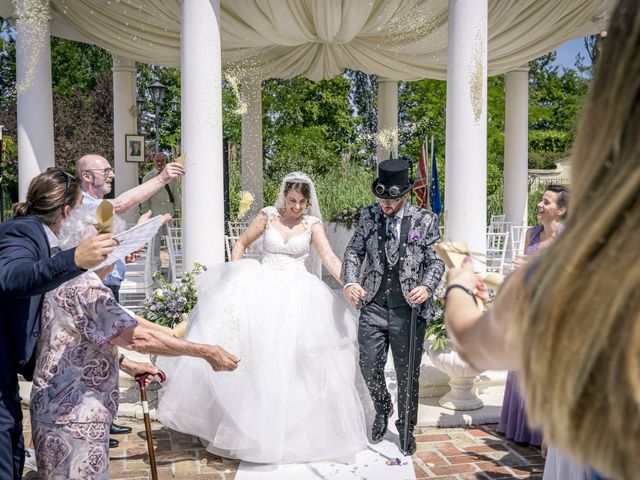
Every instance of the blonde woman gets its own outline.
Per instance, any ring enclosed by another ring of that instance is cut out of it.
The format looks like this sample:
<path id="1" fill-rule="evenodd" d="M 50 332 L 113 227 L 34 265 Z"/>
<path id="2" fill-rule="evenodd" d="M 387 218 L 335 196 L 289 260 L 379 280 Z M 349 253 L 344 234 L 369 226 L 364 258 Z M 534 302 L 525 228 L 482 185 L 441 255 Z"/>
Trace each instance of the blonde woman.
<path id="1" fill-rule="evenodd" d="M 562 452 L 590 465 L 601 474 L 616 480 L 637 478 L 640 467 L 640 265 L 640 79 L 640 4 L 635 0 L 620 0 L 612 18 L 597 74 L 574 148 L 571 209 L 564 234 L 540 256 L 515 273 L 505 284 L 490 313 L 478 314 L 470 292 L 479 285 L 468 261 L 462 269 L 451 270 L 448 279 L 447 326 L 459 352 L 477 369 L 508 368 L 521 372 L 528 413 L 533 423 L 542 425 L 545 438 Z"/>

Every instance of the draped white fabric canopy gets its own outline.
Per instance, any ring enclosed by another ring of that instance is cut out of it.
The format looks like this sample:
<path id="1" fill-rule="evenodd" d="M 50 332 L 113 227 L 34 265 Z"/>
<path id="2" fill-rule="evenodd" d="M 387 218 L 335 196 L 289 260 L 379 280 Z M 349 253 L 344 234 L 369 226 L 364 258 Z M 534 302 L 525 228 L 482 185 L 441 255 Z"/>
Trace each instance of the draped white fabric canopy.
<path id="1" fill-rule="evenodd" d="M 446 79 L 448 0 L 221 0 L 222 67 L 260 78 L 276 77 L 285 78 L 303 75 L 313 80 L 333 77 L 348 68 L 397 80 L 413 80 L 423 78 Z M 181 0 L 51 0 L 52 34 L 93 43 L 121 56 L 148 63 L 179 66 L 180 52 Z M 488 33 L 489 75 L 500 74 L 522 65 L 570 39 L 598 32 L 604 28 L 606 11 L 612 0 L 489 0 Z M 0 16 L 12 16 L 11 0 L 0 0 Z"/>

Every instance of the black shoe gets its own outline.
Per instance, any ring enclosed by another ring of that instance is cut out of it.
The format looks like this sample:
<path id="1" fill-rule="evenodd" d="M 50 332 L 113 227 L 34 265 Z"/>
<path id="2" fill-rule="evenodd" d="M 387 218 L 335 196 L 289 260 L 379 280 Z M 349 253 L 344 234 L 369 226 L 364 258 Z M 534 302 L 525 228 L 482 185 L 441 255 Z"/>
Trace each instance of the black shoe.
<path id="1" fill-rule="evenodd" d="M 381 441 L 385 434 L 387 430 L 388 419 L 393 415 L 394 410 L 392 404 L 388 413 L 376 413 L 372 426 L 371 435 L 373 443 L 377 443 Z"/>
<path id="2" fill-rule="evenodd" d="M 415 452 L 417 448 L 416 441 L 414 436 L 411 432 L 408 434 L 407 445 L 404 445 L 405 439 L 404 435 L 405 435 L 404 431 L 399 430 L 399 434 L 400 448 L 402 452 L 403 452 L 405 456 L 410 456 Z"/>
<path id="3" fill-rule="evenodd" d="M 115 439 L 109 438 L 109 448 L 115 448 L 119 446 L 119 441 Z"/>
<path id="4" fill-rule="evenodd" d="M 131 427 L 118 425 L 114 423 L 112 423 L 110 427 L 110 434 L 114 435 L 119 434 L 124 434 L 131 433 L 132 429 Z"/>

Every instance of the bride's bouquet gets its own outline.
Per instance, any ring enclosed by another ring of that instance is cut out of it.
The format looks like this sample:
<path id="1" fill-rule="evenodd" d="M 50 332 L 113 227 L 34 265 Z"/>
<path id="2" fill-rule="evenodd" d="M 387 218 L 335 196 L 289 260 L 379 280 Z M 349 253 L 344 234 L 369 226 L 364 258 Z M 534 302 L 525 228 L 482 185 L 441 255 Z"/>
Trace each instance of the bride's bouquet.
<path id="1" fill-rule="evenodd" d="M 172 328 L 185 319 L 194 307 L 197 302 L 197 293 L 195 281 L 196 276 L 203 272 L 207 268 L 198 263 L 194 263 L 194 268 L 190 271 L 185 273 L 181 279 L 169 284 L 159 272 L 155 272 L 153 278 L 160 285 L 153 292 L 151 296 L 146 299 L 144 303 L 144 317 L 148 320 Z"/>

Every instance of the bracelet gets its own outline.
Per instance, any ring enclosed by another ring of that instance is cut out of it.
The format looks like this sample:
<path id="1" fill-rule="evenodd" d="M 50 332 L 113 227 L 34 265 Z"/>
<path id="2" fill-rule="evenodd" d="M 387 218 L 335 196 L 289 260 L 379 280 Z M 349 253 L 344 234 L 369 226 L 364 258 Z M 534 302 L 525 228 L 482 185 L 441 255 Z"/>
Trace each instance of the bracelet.
<path id="1" fill-rule="evenodd" d="M 124 354 L 120 354 L 119 359 L 119 366 L 122 366 L 122 364 L 125 358 L 125 355 Z"/>
<path id="2" fill-rule="evenodd" d="M 471 290 L 460 284 L 455 284 L 448 286 L 444 294 L 445 302 L 449 293 L 452 289 L 461 289 L 471 297 L 476 305 L 477 307 L 478 303 L 477 298 Z"/>

